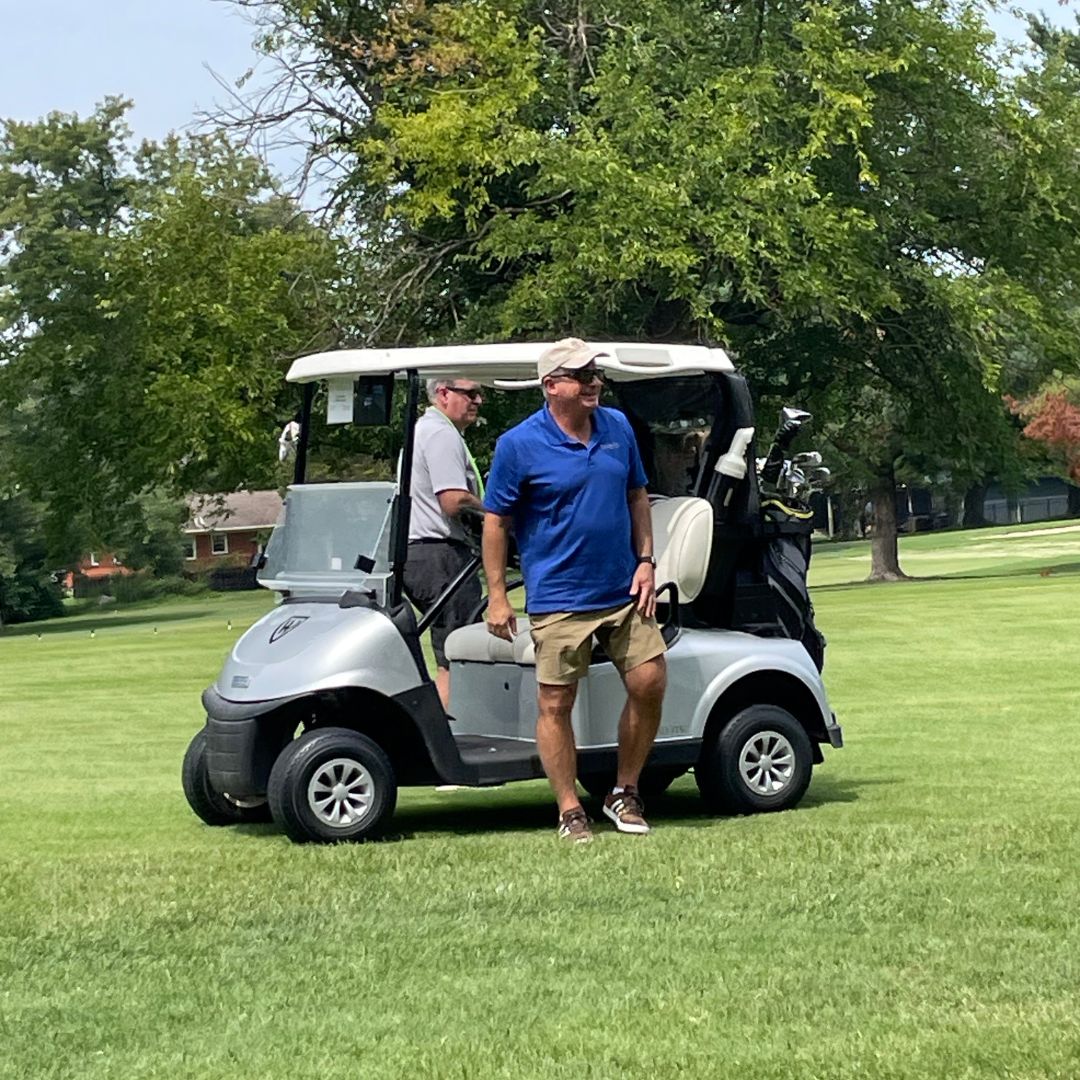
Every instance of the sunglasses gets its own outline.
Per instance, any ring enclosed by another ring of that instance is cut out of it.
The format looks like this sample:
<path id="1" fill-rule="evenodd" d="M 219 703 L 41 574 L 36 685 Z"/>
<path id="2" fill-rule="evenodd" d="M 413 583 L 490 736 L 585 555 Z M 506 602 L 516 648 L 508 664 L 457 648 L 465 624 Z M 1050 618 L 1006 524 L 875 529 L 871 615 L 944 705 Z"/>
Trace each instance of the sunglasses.
<path id="1" fill-rule="evenodd" d="M 582 385 L 587 385 L 594 381 L 602 383 L 606 380 L 603 373 L 597 369 L 576 369 L 561 371 L 556 373 L 551 377 L 570 379 L 577 382 Z"/>
<path id="2" fill-rule="evenodd" d="M 478 388 L 469 389 L 450 386 L 445 386 L 440 388 L 450 392 L 454 392 L 463 395 L 473 402 L 478 402 L 482 401 L 482 390 Z"/>

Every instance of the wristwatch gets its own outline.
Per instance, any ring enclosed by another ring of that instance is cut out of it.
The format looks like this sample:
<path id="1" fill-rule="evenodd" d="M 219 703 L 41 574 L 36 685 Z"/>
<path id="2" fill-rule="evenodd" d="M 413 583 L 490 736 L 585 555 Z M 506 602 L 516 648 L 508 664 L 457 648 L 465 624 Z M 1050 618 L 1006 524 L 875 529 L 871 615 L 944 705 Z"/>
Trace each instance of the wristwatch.
<path id="1" fill-rule="evenodd" d="M 652 555 L 640 555 L 637 560 L 638 564 L 647 563 L 655 569 L 656 565 L 656 558 Z"/>

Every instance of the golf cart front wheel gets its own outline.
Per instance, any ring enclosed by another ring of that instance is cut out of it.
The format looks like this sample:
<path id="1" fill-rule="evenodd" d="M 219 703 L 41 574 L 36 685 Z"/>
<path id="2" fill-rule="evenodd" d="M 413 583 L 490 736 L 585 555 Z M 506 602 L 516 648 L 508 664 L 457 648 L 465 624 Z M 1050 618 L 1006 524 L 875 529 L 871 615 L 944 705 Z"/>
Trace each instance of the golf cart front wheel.
<path id="1" fill-rule="evenodd" d="M 802 725 L 787 710 L 771 705 L 753 705 L 734 715 L 704 748 L 694 774 L 702 797 L 710 811 L 722 813 L 753 813 L 785 810 L 795 806 L 802 798 L 810 782 L 813 762 L 811 742 Z"/>
<path id="2" fill-rule="evenodd" d="M 184 756 L 182 768 L 182 782 L 184 793 L 191 808 L 204 823 L 213 826 L 247 823 L 266 822 L 270 820 L 270 813 L 266 798 L 257 797 L 241 799 L 215 790 L 210 783 L 207 765 L 207 736 L 204 728 L 198 732 L 192 740 Z"/>
<path id="3" fill-rule="evenodd" d="M 274 764 L 268 786 L 268 796 L 274 820 L 294 842 L 328 842 L 369 840 L 377 835 L 392 816 L 396 803 L 397 787 L 391 762 L 383 750 L 370 738 L 345 728 L 325 728 L 309 731 L 285 747 Z"/>

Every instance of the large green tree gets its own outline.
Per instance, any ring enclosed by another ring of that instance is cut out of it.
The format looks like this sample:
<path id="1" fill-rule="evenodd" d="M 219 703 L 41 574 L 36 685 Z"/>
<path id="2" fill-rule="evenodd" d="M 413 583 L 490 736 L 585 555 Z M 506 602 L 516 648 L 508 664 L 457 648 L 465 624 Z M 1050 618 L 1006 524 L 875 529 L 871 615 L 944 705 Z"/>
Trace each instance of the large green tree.
<path id="1" fill-rule="evenodd" d="M 1080 175 L 1074 159 L 1080 136 L 1076 74 L 1053 41 L 1023 62 L 996 49 L 980 0 L 843 0 L 828 3 L 799 0 L 472 0 L 461 2 L 322 0 L 239 1 L 265 21 L 267 47 L 282 59 L 297 95 L 277 112 L 305 118 L 314 156 L 337 163 L 339 205 L 354 218 L 362 261 L 380 278 L 384 303 L 364 313 L 360 336 L 379 341 L 562 334 L 718 340 L 731 346 L 763 395 L 809 394 L 838 446 L 858 465 L 878 508 L 873 574 L 900 575 L 892 513 L 896 476 L 909 458 L 932 459 L 958 479 L 974 480 L 1011 449 L 997 390 L 1001 368 L 1020 340 L 1053 364 L 1075 364 L 1080 336 L 1072 319 L 1080 232 Z"/>
<path id="2" fill-rule="evenodd" d="M 134 148 L 123 120 L 128 103 L 110 99 L 86 119 L 56 113 L 37 123 L 6 122 L 0 130 L 0 400 L 12 428 L 11 468 L 25 491 L 45 506 L 42 530 L 53 558 L 68 562 L 89 542 L 121 548 L 148 526 L 147 493 L 227 490 L 274 480 L 276 428 L 296 407 L 280 376 L 291 358 L 334 342 L 336 247 L 325 232 L 312 226 L 291 202 L 275 192 L 265 167 L 218 135 Z"/>

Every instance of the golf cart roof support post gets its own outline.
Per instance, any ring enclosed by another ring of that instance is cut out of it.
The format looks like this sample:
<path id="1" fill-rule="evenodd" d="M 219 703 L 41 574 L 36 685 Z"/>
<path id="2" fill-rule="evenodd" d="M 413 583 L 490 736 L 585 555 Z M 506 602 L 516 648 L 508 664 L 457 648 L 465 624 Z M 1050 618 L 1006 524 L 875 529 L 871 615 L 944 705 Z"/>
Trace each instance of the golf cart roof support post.
<path id="1" fill-rule="evenodd" d="M 405 422 L 405 436 L 401 459 L 400 475 L 391 518 L 391 568 L 390 605 L 395 606 L 401 602 L 403 591 L 404 570 L 408 554 L 408 538 L 411 514 L 411 477 L 415 440 L 415 429 L 418 417 L 420 379 L 416 369 L 408 369 L 407 374 L 407 400 Z"/>
<path id="2" fill-rule="evenodd" d="M 301 413 L 299 438 L 297 442 L 294 469 L 293 483 L 298 485 L 304 483 L 306 470 L 306 460 L 309 443 L 310 424 L 315 391 L 317 383 L 311 382 L 304 385 Z"/>

